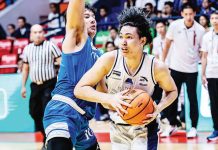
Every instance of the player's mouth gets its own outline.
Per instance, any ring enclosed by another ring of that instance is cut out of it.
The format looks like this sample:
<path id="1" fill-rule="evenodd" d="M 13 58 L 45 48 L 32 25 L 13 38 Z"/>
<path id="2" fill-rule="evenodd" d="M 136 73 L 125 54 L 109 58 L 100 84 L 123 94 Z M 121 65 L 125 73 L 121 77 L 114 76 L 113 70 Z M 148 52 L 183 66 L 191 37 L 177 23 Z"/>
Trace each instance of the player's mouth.
<path id="1" fill-rule="evenodd" d="M 125 47 L 121 48 L 121 49 L 123 53 L 127 53 L 128 51 L 129 50 Z"/>
<path id="2" fill-rule="evenodd" d="M 90 29 L 95 30 L 96 30 L 96 25 L 92 25 L 90 28 Z"/>

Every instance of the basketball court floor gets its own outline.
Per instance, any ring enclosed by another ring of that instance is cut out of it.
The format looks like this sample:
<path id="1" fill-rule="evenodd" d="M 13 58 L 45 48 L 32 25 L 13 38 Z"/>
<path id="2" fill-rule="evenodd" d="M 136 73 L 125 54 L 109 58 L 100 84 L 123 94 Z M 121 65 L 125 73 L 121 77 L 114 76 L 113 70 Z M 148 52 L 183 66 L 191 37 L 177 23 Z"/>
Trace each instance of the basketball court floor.
<path id="1" fill-rule="evenodd" d="M 187 140 L 185 133 L 185 131 L 179 131 L 173 135 L 169 138 L 161 138 L 159 144 L 160 142 L 158 149 L 161 150 L 218 150 L 218 141 L 216 142 L 207 142 L 206 137 L 211 133 L 207 132 L 201 132 L 197 138 Z M 42 138 L 40 133 L 35 133 L 37 134 L 31 133 L 0 133 L 0 150 L 39 150 L 42 146 Z M 100 144 L 101 149 L 104 150 L 111 150 L 111 146 L 109 138 L 109 123 L 107 122 L 99 122 L 93 121 L 89 124 L 94 131 L 97 137 Z"/>

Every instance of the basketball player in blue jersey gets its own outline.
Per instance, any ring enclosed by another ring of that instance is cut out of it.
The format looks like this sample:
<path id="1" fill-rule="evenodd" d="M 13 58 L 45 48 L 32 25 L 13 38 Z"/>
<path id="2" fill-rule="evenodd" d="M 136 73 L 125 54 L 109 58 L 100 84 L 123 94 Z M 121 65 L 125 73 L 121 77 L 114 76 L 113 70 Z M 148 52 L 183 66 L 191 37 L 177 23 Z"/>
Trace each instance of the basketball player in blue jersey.
<path id="1" fill-rule="evenodd" d="M 95 64 L 82 78 L 74 90 L 74 94 L 79 98 L 92 102 L 97 102 L 101 103 L 107 107 L 117 111 L 111 111 L 110 116 L 112 120 L 110 134 L 112 146 L 112 150 L 140 150 L 144 149 L 151 150 L 156 150 L 158 143 L 158 124 L 155 119 L 160 112 L 167 107 L 174 101 L 178 94 L 176 86 L 172 78 L 166 65 L 154 58 L 154 57 L 143 52 L 143 46 L 152 41 L 149 29 L 149 24 L 142 9 L 138 8 L 130 8 L 122 12 L 119 18 L 120 24 L 120 50 L 109 52 L 100 57 Z M 135 88 L 144 90 L 151 96 L 154 90 L 155 84 L 158 84 L 164 91 L 164 96 L 158 105 L 154 105 L 156 109 L 154 113 L 146 115 L 149 118 L 143 121 L 144 125 L 140 125 L 132 126 L 128 124 L 120 117 L 122 109 L 121 105 L 119 103 L 123 101 L 115 94 L 127 88 Z M 93 87 L 106 76 L 106 83 L 108 91 L 107 94 L 102 92 L 96 91 Z M 117 103 L 113 102 L 111 105 L 109 101 L 116 101 Z"/>
<path id="2" fill-rule="evenodd" d="M 53 95 L 52 100 L 48 104 L 45 110 L 43 121 L 45 131 L 48 150 L 72 150 L 73 146 L 77 150 L 93 150 L 98 149 L 98 144 L 96 138 L 91 130 L 88 125 L 88 120 L 92 119 L 95 112 L 96 103 L 89 102 L 80 100 L 75 97 L 73 92 L 76 85 L 80 78 L 84 75 L 86 71 L 90 69 L 98 58 L 97 51 L 92 45 L 92 39 L 96 33 L 96 22 L 94 12 L 91 8 L 85 5 L 84 0 L 70 0 L 68 6 L 67 13 L 66 34 L 63 43 L 62 47 L 63 51 L 59 74 L 58 77 L 58 81 L 55 88 L 52 93 Z"/>

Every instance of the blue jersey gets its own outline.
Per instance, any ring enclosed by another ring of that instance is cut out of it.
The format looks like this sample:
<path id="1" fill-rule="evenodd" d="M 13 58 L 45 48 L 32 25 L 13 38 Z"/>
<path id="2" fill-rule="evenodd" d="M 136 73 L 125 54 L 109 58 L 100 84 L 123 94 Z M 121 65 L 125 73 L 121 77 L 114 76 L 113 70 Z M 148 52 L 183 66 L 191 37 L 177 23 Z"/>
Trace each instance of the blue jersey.
<path id="1" fill-rule="evenodd" d="M 56 84 L 56 86 L 52 93 L 52 95 L 57 94 L 65 96 L 70 98 L 76 102 L 78 106 L 80 106 L 89 116 L 93 116 L 95 112 L 96 103 L 86 101 L 78 99 L 74 96 L 74 92 L 73 92 L 75 87 L 78 82 L 87 71 L 93 66 L 97 59 L 100 55 L 99 51 L 92 45 L 92 42 L 90 37 L 88 37 L 86 42 L 84 46 L 80 51 L 73 53 L 66 54 L 62 53 L 62 59 L 58 76 L 58 80 Z"/>

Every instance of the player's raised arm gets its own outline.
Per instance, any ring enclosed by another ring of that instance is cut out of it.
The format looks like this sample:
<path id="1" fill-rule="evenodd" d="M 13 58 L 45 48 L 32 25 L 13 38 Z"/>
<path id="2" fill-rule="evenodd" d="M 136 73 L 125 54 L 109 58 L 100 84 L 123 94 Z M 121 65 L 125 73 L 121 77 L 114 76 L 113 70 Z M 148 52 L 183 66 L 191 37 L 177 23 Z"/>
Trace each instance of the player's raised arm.
<path id="1" fill-rule="evenodd" d="M 62 46 L 63 52 L 67 53 L 71 53 L 76 47 L 77 45 L 77 50 L 79 50 L 78 47 L 79 46 L 86 40 L 84 35 L 84 16 L 85 4 L 84 0 L 70 0 L 69 3 L 67 10 L 66 19 L 66 34 L 65 39 Z"/>

